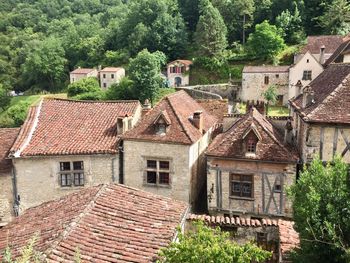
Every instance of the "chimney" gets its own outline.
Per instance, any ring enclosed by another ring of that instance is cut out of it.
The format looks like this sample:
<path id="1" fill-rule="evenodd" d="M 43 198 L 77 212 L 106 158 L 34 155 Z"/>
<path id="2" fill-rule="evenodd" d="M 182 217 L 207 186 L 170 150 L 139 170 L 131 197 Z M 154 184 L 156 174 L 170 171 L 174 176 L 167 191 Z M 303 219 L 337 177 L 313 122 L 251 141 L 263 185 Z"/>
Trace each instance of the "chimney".
<path id="1" fill-rule="evenodd" d="M 303 102 L 302 104 L 303 108 L 307 107 L 312 104 L 314 103 L 314 92 L 310 86 L 306 86 L 303 90 Z"/>
<path id="2" fill-rule="evenodd" d="M 142 117 L 148 113 L 148 112 L 152 110 L 151 104 L 149 100 L 147 98 L 144 102 L 141 116 Z"/>
<path id="3" fill-rule="evenodd" d="M 325 45 L 322 45 L 320 49 L 320 55 L 319 60 L 320 64 L 323 64 L 324 62 Z"/>
<path id="4" fill-rule="evenodd" d="M 193 118 L 193 122 L 195 127 L 202 133 L 203 131 L 203 116 L 202 111 L 196 111 L 195 113 L 194 111 Z"/>
<path id="5" fill-rule="evenodd" d="M 302 83 L 299 79 L 298 81 L 295 86 L 296 86 L 297 90 L 296 91 L 296 95 L 294 96 L 299 96 L 297 95 L 301 94 L 303 85 L 302 84 Z"/>
<path id="6" fill-rule="evenodd" d="M 286 123 L 285 128 L 284 140 L 284 144 L 292 144 L 293 140 L 293 135 L 292 131 L 293 129 L 291 121 L 291 119 L 289 118 Z"/>

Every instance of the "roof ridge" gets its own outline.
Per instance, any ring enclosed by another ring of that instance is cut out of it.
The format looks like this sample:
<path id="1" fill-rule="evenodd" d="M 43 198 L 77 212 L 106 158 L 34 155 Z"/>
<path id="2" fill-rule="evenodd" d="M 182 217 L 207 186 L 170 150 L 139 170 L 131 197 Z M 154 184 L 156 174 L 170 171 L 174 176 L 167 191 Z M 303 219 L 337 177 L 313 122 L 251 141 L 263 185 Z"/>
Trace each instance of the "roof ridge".
<path id="1" fill-rule="evenodd" d="M 79 100 L 67 98 L 48 97 L 43 97 L 44 100 L 53 100 L 64 101 L 73 102 L 90 103 L 133 103 L 137 102 L 140 103 L 140 101 L 138 100 Z"/>
<path id="2" fill-rule="evenodd" d="M 98 186 L 100 188 L 97 192 L 86 205 L 86 206 L 80 214 L 74 217 L 73 218 L 69 224 L 65 229 L 63 232 L 51 246 L 43 253 L 47 256 L 51 254 L 68 235 L 78 226 L 81 221 L 90 210 L 94 207 L 95 203 L 95 202 L 101 194 L 107 187 L 107 185 L 106 184 L 102 184 Z"/>
<path id="3" fill-rule="evenodd" d="M 348 83 L 350 80 L 350 72 L 335 89 L 331 92 L 318 104 L 316 108 L 311 111 L 306 117 L 310 116 L 316 113 L 320 108 L 321 104 L 325 103 L 331 99 L 332 97 L 331 95 L 338 91 L 340 89 L 344 86 L 344 84 Z M 349 64 L 350 66 L 350 63 Z"/>
<path id="4" fill-rule="evenodd" d="M 333 53 L 332 55 L 329 59 L 325 61 L 325 64 L 328 65 L 334 62 L 335 59 L 348 47 L 350 43 L 350 39 L 346 41 L 345 41 L 340 45 L 339 46 L 334 52 L 335 56 L 333 58 Z M 337 50 L 339 47 L 340 49 L 343 44 L 345 44 L 343 48 L 339 51 L 341 52 L 337 52 Z M 336 54 L 337 53 L 339 54 Z"/>
<path id="5" fill-rule="evenodd" d="M 184 132 L 191 142 L 193 142 L 193 141 L 187 130 L 181 120 L 178 115 L 178 113 L 175 109 L 175 108 L 172 104 L 168 96 L 165 99 L 167 100 L 170 106 L 173 111 L 176 118 L 179 122 L 184 131 Z M 187 94 L 186 91 L 185 93 Z M 176 94 L 175 92 L 174 94 Z"/>

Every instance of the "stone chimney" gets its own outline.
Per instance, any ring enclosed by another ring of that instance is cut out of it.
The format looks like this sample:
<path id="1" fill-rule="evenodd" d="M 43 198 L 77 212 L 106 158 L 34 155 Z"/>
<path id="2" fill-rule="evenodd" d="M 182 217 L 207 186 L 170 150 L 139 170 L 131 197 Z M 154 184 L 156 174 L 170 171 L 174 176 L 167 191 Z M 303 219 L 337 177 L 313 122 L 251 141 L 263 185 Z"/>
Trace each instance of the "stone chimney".
<path id="1" fill-rule="evenodd" d="M 309 85 L 307 86 L 303 89 L 303 102 L 302 104 L 303 108 L 307 107 L 315 102 L 314 99 L 314 92 L 310 86 Z"/>
<path id="2" fill-rule="evenodd" d="M 292 144 L 293 142 L 293 134 L 292 130 L 293 130 L 291 119 L 288 119 L 285 126 L 284 143 L 285 144 Z"/>
<path id="3" fill-rule="evenodd" d="M 324 63 L 325 51 L 325 45 L 322 45 L 320 49 L 320 55 L 319 60 L 320 64 L 323 64 Z"/>
<path id="4" fill-rule="evenodd" d="M 144 102 L 141 116 L 142 117 L 150 111 L 152 110 L 152 107 L 150 102 L 147 98 Z"/>
<path id="5" fill-rule="evenodd" d="M 303 86 L 301 81 L 299 79 L 298 81 L 295 86 L 296 86 L 296 96 L 297 96 L 302 93 L 302 90 Z"/>
<path id="6" fill-rule="evenodd" d="M 196 128 L 202 133 L 203 133 L 203 112 L 201 111 L 196 111 L 195 113 L 194 111 L 193 118 L 193 123 Z"/>

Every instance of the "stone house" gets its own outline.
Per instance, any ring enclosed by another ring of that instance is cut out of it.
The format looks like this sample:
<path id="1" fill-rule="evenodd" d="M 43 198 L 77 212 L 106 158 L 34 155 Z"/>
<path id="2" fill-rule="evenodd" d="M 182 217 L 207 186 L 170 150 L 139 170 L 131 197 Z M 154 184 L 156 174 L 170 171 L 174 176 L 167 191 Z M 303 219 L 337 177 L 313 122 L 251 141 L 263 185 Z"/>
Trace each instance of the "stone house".
<path id="1" fill-rule="evenodd" d="M 307 86 L 303 88 L 302 94 L 298 96 L 290 101 L 291 111 L 294 120 L 293 131 L 296 143 L 299 150 L 302 161 L 306 164 L 318 155 L 324 161 L 331 161 L 335 155 L 341 155 L 346 162 L 350 163 L 349 145 L 350 135 L 350 63 L 340 63 L 338 64 L 331 64 L 326 67 L 324 71 Z"/>
<path id="2" fill-rule="evenodd" d="M 289 82 L 288 99 L 298 96 L 301 92 L 303 87 L 307 86 L 310 82 L 323 72 L 323 67 L 320 61 L 315 58 L 308 50 L 306 53 L 301 56 L 296 63 L 292 65 L 289 69 Z"/>
<path id="3" fill-rule="evenodd" d="M 242 73 L 242 87 L 240 96 L 241 100 L 246 101 L 252 100 L 255 101 L 260 100 L 264 100 L 263 94 L 267 89 L 268 87 L 273 85 L 277 87 L 278 100 L 276 104 L 283 105 L 287 104 L 288 100 L 288 86 L 289 70 L 289 66 L 245 66 Z"/>
<path id="4" fill-rule="evenodd" d="M 125 77 L 125 69 L 120 67 L 107 67 L 99 71 L 100 77 L 100 85 L 102 89 L 106 89 L 110 87 L 112 84 L 119 83 L 122 78 Z"/>
<path id="5" fill-rule="evenodd" d="M 216 127 L 217 119 L 210 114 L 184 91 L 178 91 L 162 99 L 152 110 L 147 113 L 137 125 L 123 136 L 123 151 L 124 155 L 123 178 L 121 182 L 129 186 L 134 187 L 190 203 L 193 207 L 202 201 L 201 194 L 205 192 L 205 167 L 204 152 L 211 140 L 211 135 Z"/>
<path id="6" fill-rule="evenodd" d="M 70 72 L 70 83 L 73 83 L 81 79 L 89 77 L 93 77 L 97 78 L 98 76 L 98 72 L 96 69 L 90 68 L 80 68 L 80 67 Z"/>
<path id="7" fill-rule="evenodd" d="M 350 36 L 348 36 L 348 37 L 344 39 L 344 41 L 336 50 L 329 59 L 325 62 L 325 66 L 327 66 L 332 63 L 350 63 Z"/>
<path id="8" fill-rule="evenodd" d="M 190 67 L 193 63 L 189 60 L 182 60 L 178 59 L 167 64 L 167 77 L 170 87 L 188 86 L 189 84 L 189 73 Z"/>
<path id="9" fill-rule="evenodd" d="M 4 226 L 10 221 L 14 215 L 14 206 L 13 175 L 13 168 L 11 160 L 7 158 L 10 150 L 14 142 L 17 137 L 19 132 L 19 128 L 1 128 L 0 131 L 0 227 Z"/>
<path id="10" fill-rule="evenodd" d="M 290 122 L 287 122 L 284 135 L 267 119 L 253 107 L 248 113 L 239 118 L 225 131 L 215 138 L 206 151 L 207 163 L 207 187 L 208 209 L 210 214 L 243 214 L 254 217 L 261 216 L 279 216 L 292 217 L 291 201 L 287 199 L 285 188 L 295 183 L 298 158 L 297 151 L 291 146 L 292 140 Z"/>
<path id="11" fill-rule="evenodd" d="M 14 175 L 17 191 L 16 196 L 20 196 L 20 207 L 21 211 L 28 208 L 56 198 L 77 190 L 90 186 L 111 182 L 119 182 L 119 154 L 118 143 L 122 134 L 133 127 L 139 119 L 141 114 L 141 104 L 137 101 L 94 102 L 88 101 L 78 101 L 59 99 L 43 99 L 38 106 L 32 107 L 16 141 L 11 149 L 10 154 L 14 167 Z"/>
<path id="12" fill-rule="evenodd" d="M 105 184 L 84 189 L 75 193 L 71 193 L 59 199 L 47 202 L 26 211 L 14 221 L 0 230 L 0 251 L 4 251 L 8 245 L 14 257 L 18 256 L 33 236 L 37 235 L 37 239 L 33 247 L 34 251 L 39 252 L 40 262 L 75 262 L 78 248 L 81 262 L 118 262 L 122 263 L 131 262 L 139 263 L 150 262 L 155 262 L 160 249 L 168 246 L 170 242 L 176 240 L 178 226 L 184 227 L 188 211 L 188 204 L 132 188 L 116 184 Z M 0 253 L 0 261 L 2 261 L 3 253 Z"/>
<path id="13" fill-rule="evenodd" d="M 308 36 L 306 45 L 301 49 L 299 53 L 294 56 L 294 64 L 295 64 L 308 52 L 314 56 L 314 58 L 322 64 L 329 58 L 342 43 L 343 41 L 343 36 L 339 35 L 320 35 L 318 36 Z"/>

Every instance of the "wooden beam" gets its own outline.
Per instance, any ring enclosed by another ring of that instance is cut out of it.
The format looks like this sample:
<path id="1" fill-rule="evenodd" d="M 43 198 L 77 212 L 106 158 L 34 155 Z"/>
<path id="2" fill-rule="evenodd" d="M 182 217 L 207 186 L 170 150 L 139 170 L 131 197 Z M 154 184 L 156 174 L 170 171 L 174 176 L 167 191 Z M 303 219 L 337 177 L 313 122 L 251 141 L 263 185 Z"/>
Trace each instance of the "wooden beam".
<path id="1" fill-rule="evenodd" d="M 324 127 L 321 127 L 320 136 L 320 145 L 319 154 L 321 161 L 323 158 L 323 152 L 324 136 Z"/>
<path id="2" fill-rule="evenodd" d="M 347 139 L 343 130 L 342 128 L 340 131 L 343 138 L 346 144 L 346 146 L 341 155 L 343 158 L 344 156 L 350 149 L 350 144 Z"/>
<path id="3" fill-rule="evenodd" d="M 339 131 L 337 126 L 334 131 L 333 144 L 333 158 L 335 157 L 337 149 L 338 139 L 338 133 Z"/>

